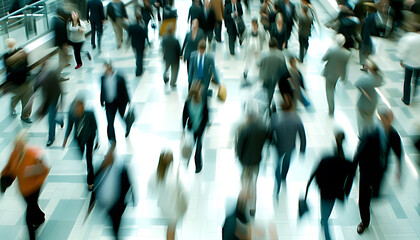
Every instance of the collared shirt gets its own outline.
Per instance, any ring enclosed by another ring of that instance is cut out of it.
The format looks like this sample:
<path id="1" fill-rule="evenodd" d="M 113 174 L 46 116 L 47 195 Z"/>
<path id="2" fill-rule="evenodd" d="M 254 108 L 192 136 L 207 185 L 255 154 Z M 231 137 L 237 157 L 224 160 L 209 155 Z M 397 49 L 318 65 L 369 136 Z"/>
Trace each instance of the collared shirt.
<path id="1" fill-rule="evenodd" d="M 105 83 L 105 101 L 108 103 L 112 103 L 116 99 L 117 91 L 117 75 L 118 74 L 114 73 L 110 76 L 105 76 L 104 85 Z"/>
<path id="2" fill-rule="evenodd" d="M 203 59 L 202 63 L 204 67 L 204 58 L 205 54 L 202 54 L 202 56 L 199 52 L 198 54 L 197 61 L 197 66 L 199 66 L 200 59 L 203 58 Z"/>

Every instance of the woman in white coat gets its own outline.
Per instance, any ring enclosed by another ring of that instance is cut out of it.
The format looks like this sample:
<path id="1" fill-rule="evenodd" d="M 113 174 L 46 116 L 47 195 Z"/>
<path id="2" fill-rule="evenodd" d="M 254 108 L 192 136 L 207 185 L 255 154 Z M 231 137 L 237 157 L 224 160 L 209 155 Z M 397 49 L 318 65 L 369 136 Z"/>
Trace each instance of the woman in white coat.
<path id="1" fill-rule="evenodd" d="M 81 53 L 82 46 L 85 40 L 85 33 L 87 30 L 86 26 L 84 22 L 80 20 L 78 13 L 74 11 L 72 11 L 71 15 L 71 19 L 68 23 L 67 27 L 68 31 L 68 36 L 69 44 L 73 46 L 74 52 L 74 56 L 76 61 L 76 65 L 75 69 L 77 69 L 81 67 L 82 66 Z M 88 57 L 91 61 L 91 57 L 88 51 L 87 53 Z"/>

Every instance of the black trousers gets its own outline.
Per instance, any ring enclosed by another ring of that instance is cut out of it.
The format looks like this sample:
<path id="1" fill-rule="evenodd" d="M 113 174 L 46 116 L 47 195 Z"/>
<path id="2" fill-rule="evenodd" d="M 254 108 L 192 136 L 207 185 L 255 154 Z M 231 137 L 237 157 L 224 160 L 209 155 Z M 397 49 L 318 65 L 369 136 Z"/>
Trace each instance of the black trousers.
<path id="1" fill-rule="evenodd" d="M 237 36 L 237 32 L 236 29 L 234 29 L 230 32 L 228 32 L 229 44 L 229 50 L 231 55 L 234 55 L 235 53 L 235 44 Z"/>
<path id="2" fill-rule="evenodd" d="M 87 175 L 87 184 L 90 185 L 94 184 L 94 169 L 92 163 L 92 159 L 94 144 L 94 140 L 96 136 L 97 135 L 93 134 L 92 135 L 88 140 L 87 142 L 83 142 L 78 139 L 78 145 L 83 158 L 84 151 L 85 152 L 86 150 Z"/>
<path id="3" fill-rule="evenodd" d="M 202 160 L 202 139 L 204 131 L 202 132 L 198 132 L 194 133 L 194 138 L 196 145 L 195 155 L 194 160 L 195 158 L 195 163 L 196 169 L 200 169 L 202 166 L 203 165 Z"/>
<path id="4" fill-rule="evenodd" d="M 116 141 L 116 138 L 114 126 L 115 118 L 117 111 L 118 111 L 121 117 L 123 117 L 125 112 L 126 105 L 122 105 L 117 103 L 119 102 L 115 101 L 112 103 L 106 103 L 105 105 L 107 121 L 108 122 L 107 131 L 108 139 L 112 141 Z"/>
<path id="5" fill-rule="evenodd" d="M 82 46 L 84 42 L 70 42 L 70 43 L 73 47 L 75 60 L 77 65 L 81 65 L 82 63 L 81 56 L 81 52 Z"/>
<path id="6" fill-rule="evenodd" d="M 216 21 L 215 28 L 214 27 L 215 38 L 217 42 L 221 42 L 221 35 L 222 25 L 222 21 Z"/>
<path id="7" fill-rule="evenodd" d="M 141 76 L 143 72 L 143 58 L 144 48 L 134 48 L 134 50 L 136 57 L 136 76 Z"/>
<path id="8" fill-rule="evenodd" d="M 360 172 L 359 189 L 359 210 L 361 218 L 363 225 L 367 227 L 370 222 L 370 203 L 372 197 L 378 197 L 381 183 L 383 175 L 383 172 L 374 173 L 373 174 L 372 171 Z"/>
<path id="9" fill-rule="evenodd" d="M 96 43 L 95 38 L 97 34 L 97 44 L 100 50 L 101 46 L 101 40 L 103 32 L 103 28 L 102 21 L 92 21 L 91 19 L 91 45 L 94 47 L 96 47 Z"/>
<path id="10" fill-rule="evenodd" d="M 40 193 L 40 189 L 37 190 L 37 191 L 24 198 L 27 204 L 26 215 L 26 221 L 30 240 L 35 240 L 35 231 L 39 225 L 43 223 L 45 220 L 45 215 L 40 208 L 38 204 L 39 195 Z"/>
<path id="11" fill-rule="evenodd" d="M 300 46 L 299 53 L 299 61 L 302 62 L 303 62 L 305 56 L 309 47 L 309 38 L 310 37 L 306 36 L 299 35 L 299 42 Z"/>
<path id="12" fill-rule="evenodd" d="M 126 169 L 123 169 L 121 173 L 121 189 L 120 196 L 118 200 L 115 204 L 108 212 L 109 215 L 112 221 L 114 235 L 115 235 L 116 239 L 118 239 L 118 234 L 121 222 L 122 216 L 125 210 L 127 205 L 125 201 L 127 193 L 131 187 L 131 183 L 129 179 L 128 174 Z"/>

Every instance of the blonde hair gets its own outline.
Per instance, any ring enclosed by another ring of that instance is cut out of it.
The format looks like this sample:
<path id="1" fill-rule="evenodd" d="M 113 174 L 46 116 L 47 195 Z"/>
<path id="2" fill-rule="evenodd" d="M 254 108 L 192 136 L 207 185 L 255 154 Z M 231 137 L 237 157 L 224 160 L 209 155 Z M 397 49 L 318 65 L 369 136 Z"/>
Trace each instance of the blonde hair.
<path id="1" fill-rule="evenodd" d="M 164 180 L 166 175 L 166 173 L 169 167 L 173 161 L 173 154 L 171 150 L 163 150 L 160 154 L 159 161 L 157 169 L 157 177 L 159 182 Z"/>

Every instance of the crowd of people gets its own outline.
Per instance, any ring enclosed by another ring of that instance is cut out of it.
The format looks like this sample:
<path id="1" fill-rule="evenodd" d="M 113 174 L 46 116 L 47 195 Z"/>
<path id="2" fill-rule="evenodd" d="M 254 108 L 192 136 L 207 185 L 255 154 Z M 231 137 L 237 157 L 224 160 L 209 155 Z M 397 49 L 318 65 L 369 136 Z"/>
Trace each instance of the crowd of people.
<path id="1" fill-rule="evenodd" d="M 257 182 L 264 147 L 271 146 L 276 150 L 273 197 L 278 201 L 282 183 L 286 180 L 298 135 L 300 155 L 305 154 L 308 137 L 296 106 L 300 101 L 307 110 L 313 109 L 304 82 L 304 76 L 298 66 L 304 64 L 314 26 L 321 27 L 315 9 L 308 0 L 297 4 L 288 0 L 262 1 L 258 12 L 259 18 L 253 18 L 248 26 L 243 14 L 250 11 L 251 2 L 236 0 L 193 0 L 186 20 L 172 21 L 178 17 L 173 0 L 136 1 L 133 13 L 121 0 L 112 0 L 105 9 L 101 0 L 88 0 L 86 8 L 86 19 L 80 19 L 78 11 L 67 12 L 60 8 L 52 21 L 59 61 L 55 69 L 48 68 L 45 63 L 35 75 L 31 75 L 28 63 L 28 53 L 17 47 L 14 38 L 6 41 L 9 50 L 4 56 L 6 80 L 1 86 L 2 93 L 11 94 L 10 114 L 15 116 L 17 103 L 22 102 L 21 121 L 25 124 L 32 124 L 32 106 L 36 91 L 42 89 L 43 103 L 36 113 L 37 121 L 48 114 L 48 148 L 54 144 L 56 125 L 67 128 L 62 146 L 66 148 L 72 129 L 82 157 L 86 155 L 87 175 L 87 189 L 92 192 L 89 214 L 97 202 L 108 211 L 117 239 L 122 216 L 128 203 L 127 197 L 130 193 L 136 203 L 127 167 L 114 162 L 117 139 L 114 124 L 117 113 L 126 121 L 125 138 L 129 137 L 133 119 L 129 119 L 131 98 L 125 77 L 108 61 L 104 63 L 105 71 L 100 79 L 100 105 L 106 109 L 107 133 L 110 149 L 99 169 L 94 169 L 92 162 L 93 151 L 98 148 L 98 125 L 94 112 L 86 109 L 83 97 L 77 97 L 68 108 L 66 119 L 57 117 L 57 108 L 63 108 L 63 95 L 61 82 L 71 80 L 62 76 L 62 71 L 70 65 L 69 48 L 74 48 L 75 72 L 83 66 L 82 50 L 87 30 L 87 22 L 91 27 L 91 48 L 102 52 L 103 25 L 109 20 L 115 33 L 117 50 L 125 44 L 132 46 L 136 61 L 135 77 L 142 77 L 145 71 L 143 60 L 149 41 L 149 22 L 152 28 L 160 27 L 162 58 L 164 62 L 163 83 L 175 89 L 182 59 L 186 64 L 188 83 L 188 94 L 181 114 L 183 135 L 191 134 L 191 151 L 195 149 L 194 157 L 195 173 L 199 174 L 206 165 L 201 152 L 206 130 L 211 121 L 210 106 L 213 95 L 211 83 L 215 83 L 219 98 L 225 87 L 212 51 L 221 46 L 214 43 L 222 41 L 222 23 L 226 29 L 229 54 L 233 57 L 237 54 L 236 42 L 243 45 L 240 49 L 245 64 L 242 75 L 237 77 L 242 87 L 261 86 L 264 98 L 261 103 L 249 98 L 244 105 L 245 118 L 237 131 L 235 139 L 235 153 L 242 167 L 241 188 L 236 206 L 232 212 L 228 212 L 222 228 L 223 239 L 249 239 L 264 232 L 254 226 L 252 219 L 256 216 Z M 325 78 L 326 103 L 330 117 L 334 117 L 335 107 L 334 95 L 338 80 L 348 81 L 347 66 L 353 52 L 358 50 L 363 76 L 353 84 L 360 94 L 356 107 L 357 112 L 359 145 L 351 162 L 342 146 L 345 136 L 343 131 L 336 131 L 336 151 L 330 156 L 324 157 L 309 177 L 305 198 L 312 180 L 316 179 L 321 194 L 321 223 L 325 239 L 332 239 L 327 222 L 336 199 L 343 200 L 349 196 L 357 166 L 360 172 L 359 183 L 359 206 L 361 221 L 357 226 L 357 233 L 362 234 L 370 223 L 370 198 L 378 197 L 391 149 L 398 159 L 397 179 L 401 178 L 402 148 L 401 138 L 392 123 L 394 117 L 391 109 L 378 104 L 379 95 L 376 90 L 384 84 L 384 73 L 371 57 L 376 52 L 372 36 L 387 37 L 403 25 L 402 9 L 394 0 L 389 3 L 361 1 L 354 7 L 346 1 L 339 1 L 339 14 L 326 25 L 337 31 L 332 44 L 322 58 L 325 64 L 322 74 Z M 27 137 L 23 131 L 17 135 L 8 163 L 0 175 L 3 193 L 17 177 L 20 191 L 27 204 L 26 219 L 30 240 L 35 239 L 35 231 L 45 220 L 45 215 L 37 204 L 42 185 L 50 170 L 42 160 L 42 149 L 26 144 Z M 163 149 L 156 170 L 148 186 L 155 190 L 162 213 L 169 220 L 166 239 L 176 239 L 176 225 L 185 214 L 188 204 L 177 169 L 173 163 L 173 152 L 169 149 Z M 402 101 L 410 105 L 412 80 L 415 92 L 420 69 L 420 21 L 413 24 L 400 39 L 398 57 L 405 72 Z M 384 3 L 392 10 L 393 22 L 391 30 L 383 29 L 378 18 L 385 8 Z M 293 30 L 298 33 L 299 55 L 294 57 L 288 50 Z M 175 37 L 176 23 L 190 25 L 182 43 Z M 419 2 L 412 2 L 406 8 L 419 20 Z M 276 228 L 270 225 L 267 238 L 277 239 Z M 254 81 L 248 76 L 250 71 L 258 71 L 258 80 Z M 93 59 L 89 52 L 84 52 L 89 60 Z M 113 187 L 119 194 L 111 195 Z M 375 121 L 376 112 L 381 122 Z"/>

